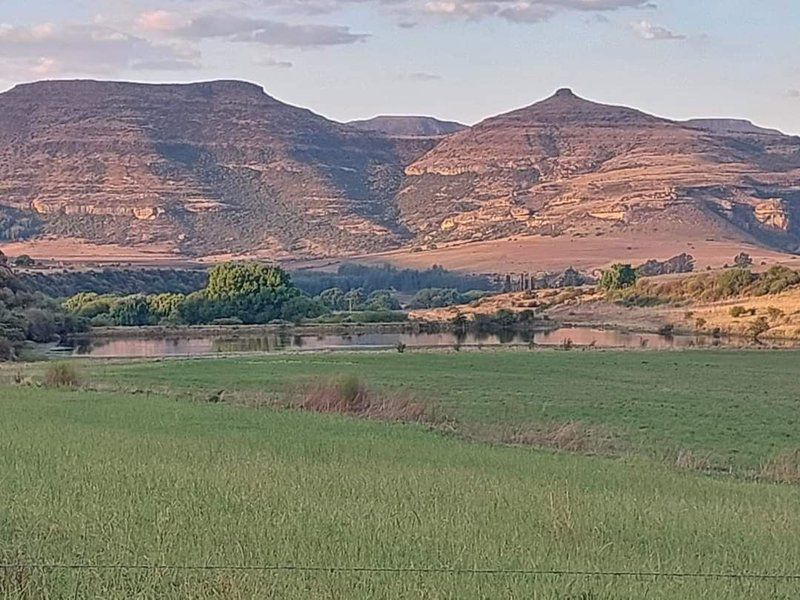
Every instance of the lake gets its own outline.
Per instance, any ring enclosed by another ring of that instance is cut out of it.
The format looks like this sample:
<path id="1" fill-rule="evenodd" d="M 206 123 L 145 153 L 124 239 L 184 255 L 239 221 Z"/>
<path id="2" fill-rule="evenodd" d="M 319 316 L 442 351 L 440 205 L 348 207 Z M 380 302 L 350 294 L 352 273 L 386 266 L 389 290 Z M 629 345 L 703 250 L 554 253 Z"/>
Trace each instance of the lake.
<path id="1" fill-rule="evenodd" d="M 732 341 L 716 339 L 710 336 L 664 335 L 575 327 L 563 327 L 555 330 L 541 332 L 455 333 L 370 332 L 347 334 L 310 333 L 291 329 L 269 332 L 234 334 L 228 332 L 198 336 L 175 334 L 157 338 L 146 338 L 137 336 L 87 339 L 70 345 L 50 349 L 51 354 L 106 358 L 143 358 L 204 356 L 233 353 L 267 353 L 284 351 L 371 350 L 392 349 L 403 343 L 407 348 L 492 348 L 517 345 L 550 347 L 573 346 L 580 347 L 665 349 L 732 345 Z"/>

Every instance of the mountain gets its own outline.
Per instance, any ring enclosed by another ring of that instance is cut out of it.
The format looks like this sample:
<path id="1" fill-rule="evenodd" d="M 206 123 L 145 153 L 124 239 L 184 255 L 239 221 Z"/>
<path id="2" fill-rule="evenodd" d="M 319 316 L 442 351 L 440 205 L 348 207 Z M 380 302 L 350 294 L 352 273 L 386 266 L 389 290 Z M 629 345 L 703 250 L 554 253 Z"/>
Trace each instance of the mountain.
<path id="1" fill-rule="evenodd" d="M 380 135 L 360 131 L 277 101 L 255 85 L 230 80 L 184 85 L 152 85 L 88 81 L 56 81 L 21 85 L 0 95 L 0 219 L 6 236 L 20 234 L 19 221 L 41 234 L 85 238 L 94 242 L 126 245 L 166 243 L 183 256 L 261 251 L 271 255 L 333 255 L 379 250 L 398 245 L 404 235 L 394 216 L 393 198 L 402 181 L 404 165 L 431 146 L 404 146 Z"/>
<path id="2" fill-rule="evenodd" d="M 372 121 L 370 125 L 338 123 L 279 101 L 252 84 L 227 80 L 176 86 L 87 81 L 54 81 L 21 85 L 0 95 L 0 239 L 45 238 L 57 241 L 86 240 L 109 250 L 166 248 L 170 256 L 218 258 L 233 255 L 297 258 L 367 255 L 397 249 L 429 264 L 438 257 L 416 251 L 455 244 L 475 249 L 462 252 L 475 265 L 495 240 L 531 235 L 590 242 L 592 254 L 607 240 L 649 239 L 657 235 L 685 251 L 686 244 L 715 238 L 793 251 L 800 249 L 800 139 L 737 122 L 708 120 L 679 123 L 634 110 L 587 101 L 564 89 L 540 102 L 443 136 L 451 125 L 418 117 Z M 507 268 L 501 255 L 495 268 Z M 44 256 L 59 257 L 57 248 Z"/>
<path id="3" fill-rule="evenodd" d="M 348 124 L 363 131 L 371 131 L 394 137 L 435 137 L 448 135 L 468 128 L 467 126 L 457 122 L 439 120 L 431 117 L 415 116 L 378 116 L 371 119 L 351 122 Z"/>
<path id="4" fill-rule="evenodd" d="M 654 116 L 626 107 L 603 105 L 577 97 L 572 91 L 564 88 L 546 100 L 488 120 L 448 137 L 406 169 L 406 179 L 398 195 L 399 219 L 421 243 L 483 240 L 523 234 L 581 237 L 608 235 L 646 236 L 654 233 L 694 241 L 717 235 L 794 250 L 800 246 L 800 139 L 771 133 L 726 131 L 723 135 Z"/>
<path id="5" fill-rule="evenodd" d="M 756 125 L 750 121 L 741 119 L 708 118 L 706 119 L 692 119 L 682 122 L 687 126 L 721 134 L 761 134 L 784 135 L 780 130 L 765 128 Z"/>

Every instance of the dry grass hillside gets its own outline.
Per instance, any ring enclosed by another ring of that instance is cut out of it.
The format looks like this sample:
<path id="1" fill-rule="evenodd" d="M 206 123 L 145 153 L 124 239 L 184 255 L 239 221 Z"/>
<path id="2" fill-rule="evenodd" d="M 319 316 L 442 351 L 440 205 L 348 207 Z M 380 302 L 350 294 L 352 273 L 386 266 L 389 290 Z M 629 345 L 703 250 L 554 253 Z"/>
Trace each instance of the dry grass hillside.
<path id="1" fill-rule="evenodd" d="M 495 295 L 478 300 L 469 305 L 413 311 L 410 318 L 425 321 L 451 321 L 460 314 L 471 320 L 477 315 L 493 315 L 502 310 L 514 312 L 533 311 L 537 316 L 564 323 L 622 328 L 634 330 L 731 335 L 765 339 L 800 339 L 800 273 L 784 267 L 774 267 L 758 274 L 741 268 L 684 276 L 667 276 L 641 279 L 633 288 L 607 294 L 593 286 L 578 288 L 548 289 Z"/>

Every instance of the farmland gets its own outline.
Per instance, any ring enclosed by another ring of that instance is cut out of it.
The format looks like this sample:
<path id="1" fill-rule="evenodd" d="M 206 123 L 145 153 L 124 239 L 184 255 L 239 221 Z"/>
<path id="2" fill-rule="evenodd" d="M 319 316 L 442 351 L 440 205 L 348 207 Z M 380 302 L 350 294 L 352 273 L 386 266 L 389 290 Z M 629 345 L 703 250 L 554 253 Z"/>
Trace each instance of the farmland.
<path id="1" fill-rule="evenodd" d="M 800 526 L 800 487 L 761 481 L 756 475 L 772 456 L 799 448 L 796 352 L 527 352 L 468 353 L 332 353 L 183 361 L 78 363 L 84 389 L 46 389 L 24 384 L 40 379 L 44 365 L 6 367 L 0 373 L 0 562 L 30 564 L 160 566 L 146 569 L 0 569 L 2 597 L 279 598 L 795 598 L 798 581 L 775 579 L 580 575 L 574 572 L 743 573 L 783 574 L 796 572 Z M 387 423 L 277 408 L 285 392 L 300 382 L 341 374 L 356 374 L 375 389 L 410 395 L 448 417 L 449 431 L 427 424 Z M 579 422 L 614 442 L 573 452 L 498 443 L 497 432 Z M 674 458 L 681 453 L 706 457 L 711 470 L 684 468 Z M 304 566 L 313 570 L 240 570 L 231 567 Z M 178 566 L 214 566 L 205 570 L 179 570 Z"/>

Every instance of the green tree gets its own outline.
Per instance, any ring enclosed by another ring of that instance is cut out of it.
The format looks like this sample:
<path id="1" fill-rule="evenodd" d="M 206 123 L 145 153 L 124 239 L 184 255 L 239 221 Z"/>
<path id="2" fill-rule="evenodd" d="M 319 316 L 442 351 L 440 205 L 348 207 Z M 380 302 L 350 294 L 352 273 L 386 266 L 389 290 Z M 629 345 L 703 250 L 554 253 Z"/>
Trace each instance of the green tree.
<path id="1" fill-rule="evenodd" d="M 151 313 L 155 316 L 161 318 L 173 318 L 177 316 L 181 305 L 185 300 L 186 297 L 182 294 L 164 293 L 166 294 L 160 294 L 147 296 L 147 302 Z"/>
<path id="2" fill-rule="evenodd" d="M 633 286 L 637 280 L 637 274 L 630 264 L 613 264 L 610 268 L 603 272 L 599 285 L 603 289 L 608 291 L 624 289 Z"/>
<path id="3" fill-rule="evenodd" d="M 386 311 L 399 310 L 401 307 L 400 303 L 394 293 L 390 290 L 378 290 L 371 293 L 366 300 L 366 309 L 376 311 Z"/>
<path id="4" fill-rule="evenodd" d="M 259 263 L 227 263 L 214 267 L 209 276 L 209 282 L 205 292 L 206 298 L 216 304 L 219 315 L 215 318 L 227 318 L 236 317 L 247 323 L 266 323 L 281 316 L 283 303 L 300 294 L 294 286 L 288 273 L 278 266 L 266 266 Z"/>
<path id="5" fill-rule="evenodd" d="M 438 308 L 462 304 L 468 301 L 468 297 L 454 289 L 427 288 L 418 291 L 412 299 L 411 304 L 411 308 Z"/>
<path id="6" fill-rule="evenodd" d="M 317 298 L 321 302 L 331 310 L 338 311 L 345 310 L 347 307 L 345 301 L 345 295 L 344 291 L 337 287 L 333 287 L 322 291 Z"/>
<path id="7" fill-rule="evenodd" d="M 109 314 L 115 325 L 122 326 L 145 326 L 153 323 L 153 317 L 146 297 L 142 295 L 136 295 L 123 298 L 116 302 L 111 308 Z"/>
<path id="8" fill-rule="evenodd" d="M 344 296 L 344 302 L 345 310 L 352 311 L 362 310 L 366 299 L 365 291 L 361 288 L 357 288 L 349 291 Z"/>

